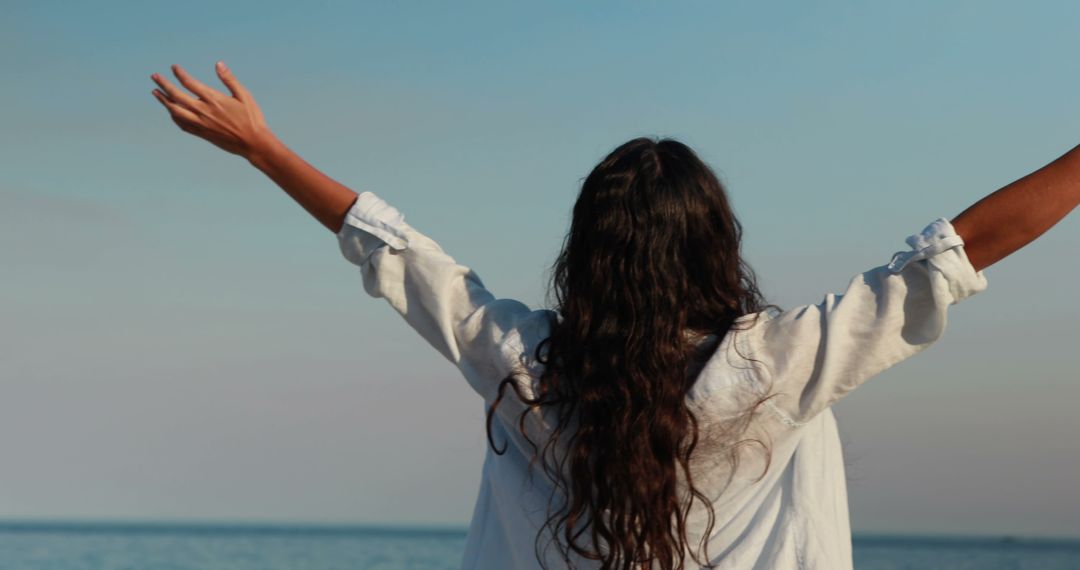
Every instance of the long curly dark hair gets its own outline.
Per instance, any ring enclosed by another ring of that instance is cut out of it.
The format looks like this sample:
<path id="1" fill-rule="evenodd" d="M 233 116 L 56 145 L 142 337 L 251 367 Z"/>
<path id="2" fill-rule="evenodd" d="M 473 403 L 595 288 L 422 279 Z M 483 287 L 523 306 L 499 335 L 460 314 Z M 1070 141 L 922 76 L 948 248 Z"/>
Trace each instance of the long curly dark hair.
<path id="1" fill-rule="evenodd" d="M 536 349 L 535 358 L 545 366 L 532 394 L 523 393 L 514 373 L 504 379 L 486 417 L 489 445 L 500 454 L 491 437 L 491 419 L 509 386 L 526 405 L 518 425 L 534 452 L 530 468 L 540 456 L 554 487 L 545 528 L 557 539 L 563 560 L 570 563 L 569 553 L 600 562 L 600 568 L 630 570 L 645 564 L 667 570 L 684 568 L 688 550 L 696 563 L 708 566 L 707 540 L 715 521 L 711 503 L 694 484 L 690 461 L 699 440 L 700 423 L 685 398 L 699 369 L 715 349 L 703 351 L 693 337 L 722 339 L 740 317 L 778 306 L 764 304 L 753 271 L 740 257 L 742 227 L 733 214 L 726 193 L 715 173 L 687 146 L 675 140 L 640 137 L 618 146 L 587 175 L 573 210 L 572 224 L 550 275 L 557 303 L 550 335 Z M 557 422 L 541 447 L 525 433 L 525 414 L 544 408 L 552 409 Z M 689 511 L 694 499 L 707 506 L 707 525 L 702 535 L 703 554 L 687 537 Z M 554 507 L 556 491 L 563 495 L 559 509 Z M 767 398 L 760 398 L 747 413 L 747 417 Z M 537 538 L 537 559 L 541 559 L 540 532 Z"/>

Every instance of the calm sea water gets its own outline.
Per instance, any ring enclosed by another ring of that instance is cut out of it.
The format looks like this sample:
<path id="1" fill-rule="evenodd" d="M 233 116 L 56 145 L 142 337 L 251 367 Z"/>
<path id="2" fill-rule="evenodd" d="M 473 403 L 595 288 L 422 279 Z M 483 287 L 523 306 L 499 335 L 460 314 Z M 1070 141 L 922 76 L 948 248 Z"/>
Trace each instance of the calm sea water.
<path id="1" fill-rule="evenodd" d="M 306 570 L 369 569 L 389 570 L 456 569 L 464 548 L 465 532 L 459 529 L 283 526 L 81 523 L 8 523 L 0 523 L 0 568 L 26 570 L 130 570 L 207 569 L 251 570 L 300 569 Z M 1080 541 L 1055 540 L 855 535 L 854 552 L 856 570 L 1080 570 Z"/>

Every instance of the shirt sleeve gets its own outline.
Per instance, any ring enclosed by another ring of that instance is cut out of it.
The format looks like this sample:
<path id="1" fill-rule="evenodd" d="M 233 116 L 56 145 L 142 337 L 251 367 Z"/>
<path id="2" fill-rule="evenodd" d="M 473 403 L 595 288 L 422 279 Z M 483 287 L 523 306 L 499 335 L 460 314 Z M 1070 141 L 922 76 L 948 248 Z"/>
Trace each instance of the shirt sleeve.
<path id="1" fill-rule="evenodd" d="M 348 212 L 337 236 L 341 252 L 347 260 L 359 267 L 365 291 L 373 297 L 385 299 L 396 312 L 432 346 L 457 367 L 475 391 L 487 400 L 494 399 L 498 384 L 511 369 L 501 350 L 508 333 L 532 312 L 525 304 L 512 299 L 498 299 L 486 289 L 479 276 L 470 268 L 458 263 L 432 239 L 409 225 L 399 211 L 372 192 L 361 192 Z"/>
<path id="2" fill-rule="evenodd" d="M 948 307 L 987 288 L 987 280 L 982 271 L 976 272 L 966 254 L 963 241 L 946 218 L 936 218 L 921 231 L 906 238 L 911 250 L 896 252 L 889 263 L 855 275 L 842 294 L 827 293 L 821 303 L 799 306 L 775 315 L 763 313 L 764 321 L 748 331 L 745 343 L 751 357 L 758 359 L 766 389 L 780 393 L 766 405 L 778 413 L 786 424 L 797 428 L 870 378 L 923 350 L 943 336 L 946 327 Z"/>

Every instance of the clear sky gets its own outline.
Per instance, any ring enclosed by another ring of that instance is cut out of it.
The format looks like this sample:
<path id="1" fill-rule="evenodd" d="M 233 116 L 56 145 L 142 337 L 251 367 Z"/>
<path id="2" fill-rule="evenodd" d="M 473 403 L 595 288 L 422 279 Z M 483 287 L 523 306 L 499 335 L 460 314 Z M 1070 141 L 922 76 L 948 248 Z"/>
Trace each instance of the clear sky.
<path id="1" fill-rule="evenodd" d="M 1080 144 L 1079 5 L 1073 2 L 566 2 L 562 3 L 322 2 L 4 2 L 0 17 L 0 518 L 63 518 L 467 524 L 475 499 L 484 449 L 483 404 L 457 373 L 382 301 L 370 298 L 331 234 L 246 161 L 179 130 L 151 93 L 155 71 L 170 77 L 173 62 L 223 90 L 211 67 L 222 58 L 254 94 L 275 133 L 309 162 L 354 190 L 372 189 L 479 275 L 494 293 L 538 306 L 582 178 L 613 147 L 638 135 L 672 136 L 694 147 L 723 177 L 745 231 L 744 251 L 768 299 L 786 308 L 814 302 L 907 247 L 903 240 L 939 216 L 951 218 L 980 198 Z M 928 350 L 873 379 L 835 406 L 846 449 L 853 531 L 999 533 L 1080 536 L 1080 374 L 1076 369 L 1080 222 L 1075 213 L 1022 251 L 985 270 L 989 289 L 952 308 L 946 336 Z"/>

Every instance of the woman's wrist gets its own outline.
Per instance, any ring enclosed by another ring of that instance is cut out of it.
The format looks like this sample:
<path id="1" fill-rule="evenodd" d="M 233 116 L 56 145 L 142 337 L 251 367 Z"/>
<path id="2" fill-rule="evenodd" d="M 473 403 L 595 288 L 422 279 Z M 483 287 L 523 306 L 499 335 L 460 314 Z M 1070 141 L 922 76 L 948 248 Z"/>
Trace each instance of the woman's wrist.
<path id="1" fill-rule="evenodd" d="M 273 163 L 275 155 L 278 155 L 282 150 L 286 150 L 284 145 L 272 132 L 267 129 L 258 133 L 249 143 L 247 152 L 243 155 L 255 167 L 265 172 L 267 168 Z"/>

